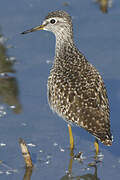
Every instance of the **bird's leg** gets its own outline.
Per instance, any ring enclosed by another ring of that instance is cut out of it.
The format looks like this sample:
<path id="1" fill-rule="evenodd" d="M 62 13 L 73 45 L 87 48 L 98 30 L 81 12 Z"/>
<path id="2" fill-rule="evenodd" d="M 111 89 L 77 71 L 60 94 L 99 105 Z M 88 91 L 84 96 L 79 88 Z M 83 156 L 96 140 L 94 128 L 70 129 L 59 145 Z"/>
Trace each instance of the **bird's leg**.
<path id="1" fill-rule="evenodd" d="M 95 146 L 96 156 L 98 155 L 99 151 L 99 146 L 98 141 L 99 140 L 95 139 L 94 146 Z"/>
<path id="2" fill-rule="evenodd" d="M 69 123 L 68 126 L 69 133 L 70 141 L 70 150 L 72 151 L 74 147 L 74 141 L 72 133 L 72 129 Z"/>

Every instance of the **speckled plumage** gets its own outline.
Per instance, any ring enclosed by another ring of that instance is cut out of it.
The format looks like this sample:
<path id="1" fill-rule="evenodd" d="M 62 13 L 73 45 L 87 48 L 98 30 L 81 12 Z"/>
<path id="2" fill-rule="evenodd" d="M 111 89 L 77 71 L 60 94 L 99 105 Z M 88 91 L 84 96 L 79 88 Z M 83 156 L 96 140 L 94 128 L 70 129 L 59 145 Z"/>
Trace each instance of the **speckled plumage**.
<path id="1" fill-rule="evenodd" d="M 98 139 L 103 143 L 108 146 L 112 144 L 111 132 L 110 132 L 109 109 L 108 100 L 106 90 L 102 79 L 99 73 L 94 66 L 90 64 L 82 53 L 78 50 L 74 44 L 73 38 L 72 23 L 71 17 L 67 13 L 63 11 L 57 11 L 49 13 L 46 17 L 45 22 L 52 18 L 58 18 L 64 19 L 64 23 L 60 25 L 56 23 L 54 31 L 52 30 L 56 37 L 56 46 L 54 63 L 52 68 L 50 72 L 50 75 L 48 79 L 48 100 L 51 108 L 54 111 L 69 123 L 74 123 L 79 126 L 84 128 Z"/>

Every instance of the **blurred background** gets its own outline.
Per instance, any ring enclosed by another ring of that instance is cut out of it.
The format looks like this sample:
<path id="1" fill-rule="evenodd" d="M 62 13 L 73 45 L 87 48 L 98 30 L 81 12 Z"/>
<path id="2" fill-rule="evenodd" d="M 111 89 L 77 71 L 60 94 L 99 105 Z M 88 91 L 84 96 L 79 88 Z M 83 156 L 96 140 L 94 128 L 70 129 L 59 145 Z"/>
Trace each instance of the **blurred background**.
<path id="1" fill-rule="evenodd" d="M 60 0 L 25 0 L 17 1 L 1 0 L 0 11 L 0 179 L 5 180 L 31 180 L 45 180 L 66 180 L 71 179 L 107 180 L 120 179 L 120 123 L 119 119 L 120 99 L 120 0 L 66 0 L 68 1 Z M 23 36 L 20 32 L 41 24 L 44 18 L 49 12 L 56 10 L 65 10 L 72 16 L 74 29 L 74 39 L 77 46 L 86 57 L 100 72 L 104 80 L 107 90 L 109 99 L 111 116 L 111 127 L 114 138 L 113 147 L 106 147 L 100 143 L 101 162 L 96 164 L 94 158 L 94 145 L 93 147 L 94 138 L 81 128 L 73 127 L 73 133 L 75 140 L 75 153 L 83 151 L 83 157 L 81 161 L 71 159 L 69 148 L 69 138 L 67 124 L 59 117 L 51 111 L 47 102 L 47 93 L 46 88 L 48 75 L 54 59 L 55 38 L 52 33 L 43 31 L 28 34 Z M 19 137 L 23 138 L 26 142 L 32 157 L 33 162 L 35 166 L 33 170 L 29 172 L 25 171 L 24 162 L 18 142 Z"/>

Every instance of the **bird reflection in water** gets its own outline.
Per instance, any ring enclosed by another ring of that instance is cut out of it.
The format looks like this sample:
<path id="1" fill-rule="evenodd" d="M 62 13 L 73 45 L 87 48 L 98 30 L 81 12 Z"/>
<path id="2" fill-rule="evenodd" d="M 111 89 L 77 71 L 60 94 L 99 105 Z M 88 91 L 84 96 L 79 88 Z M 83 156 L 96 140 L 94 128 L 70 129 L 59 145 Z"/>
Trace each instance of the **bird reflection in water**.
<path id="1" fill-rule="evenodd" d="M 87 172 L 87 168 L 94 168 L 94 172 L 93 174 L 91 173 L 86 173 L 82 175 L 74 176 L 73 177 L 72 168 L 73 164 L 76 158 L 77 160 L 78 158 L 79 163 L 83 164 L 81 163 L 83 163 L 82 153 L 78 153 L 80 154 L 74 156 L 74 154 L 72 151 L 70 154 L 70 158 L 69 163 L 68 170 L 67 174 L 60 179 L 61 180 L 100 180 L 100 178 L 98 178 L 97 171 L 97 166 L 100 161 L 95 158 L 93 162 L 88 164 L 86 168 L 85 168 Z"/>
<path id="2" fill-rule="evenodd" d="M 32 171 L 33 169 L 30 167 L 26 167 L 25 172 L 23 179 L 24 180 L 30 180 L 31 179 Z"/>
<path id="3" fill-rule="evenodd" d="M 12 57 L 9 57 L 7 54 L 7 49 L 5 41 L 6 41 L 6 39 L 0 32 L 0 117 L 4 116 L 6 114 L 6 110 L 5 105 L 7 105 L 12 109 L 14 113 L 20 113 L 21 111 L 21 105 L 19 101 L 19 93 L 18 84 L 16 78 L 14 77 L 15 69 L 14 71 L 13 66 L 15 61 L 12 61 L 16 58 Z"/>

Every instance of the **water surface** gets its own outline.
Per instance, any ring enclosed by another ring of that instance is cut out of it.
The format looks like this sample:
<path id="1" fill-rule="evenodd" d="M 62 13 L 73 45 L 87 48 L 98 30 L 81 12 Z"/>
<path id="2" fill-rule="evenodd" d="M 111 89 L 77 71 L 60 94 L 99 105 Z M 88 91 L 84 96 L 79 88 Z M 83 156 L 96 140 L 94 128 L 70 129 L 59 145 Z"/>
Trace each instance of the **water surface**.
<path id="1" fill-rule="evenodd" d="M 120 13 L 120 5 L 119 0 L 114 1 L 111 8 L 108 6 L 107 13 L 103 13 L 99 8 L 99 4 L 91 0 L 81 1 L 76 1 L 72 0 L 66 1 L 50 1 L 46 0 L 42 1 L 36 0 L 24 1 L 26 0 L 16 1 L 11 1 L 7 0 L 1 2 L 0 11 L 0 26 L 1 28 L 0 35 L 0 119 L 0 178 L 4 180 L 10 179 L 14 180 L 31 179 L 25 173 L 24 161 L 20 149 L 17 138 L 21 137 L 26 141 L 35 166 L 32 172 L 28 172 L 33 180 L 41 179 L 42 180 L 54 180 L 80 179 L 111 180 L 120 178 L 120 133 L 119 129 L 120 125 L 119 117 L 120 97 L 120 53 L 119 49 L 120 39 L 119 33 L 120 25 L 119 21 Z M 58 9 L 66 10 L 73 17 L 74 32 L 74 38 L 78 48 L 83 52 L 88 59 L 100 72 L 103 77 L 107 88 L 111 112 L 111 124 L 114 140 L 112 147 L 106 147 L 100 143 L 101 157 L 101 162 L 96 164 L 94 158 L 94 148 L 93 146 L 94 138 L 82 129 L 73 126 L 73 132 L 75 140 L 75 153 L 82 151 L 84 157 L 82 161 L 72 160 L 70 156 L 68 130 L 65 122 L 51 111 L 47 102 L 46 88 L 47 80 L 54 56 L 55 38 L 52 33 L 41 31 L 22 36 L 20 32 L 40 24 L 48 12 Z"/>

